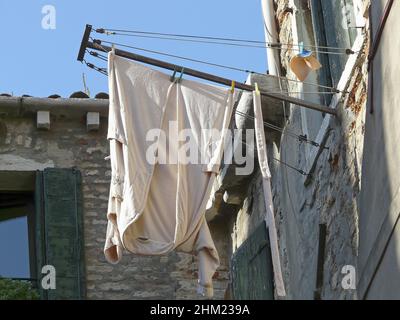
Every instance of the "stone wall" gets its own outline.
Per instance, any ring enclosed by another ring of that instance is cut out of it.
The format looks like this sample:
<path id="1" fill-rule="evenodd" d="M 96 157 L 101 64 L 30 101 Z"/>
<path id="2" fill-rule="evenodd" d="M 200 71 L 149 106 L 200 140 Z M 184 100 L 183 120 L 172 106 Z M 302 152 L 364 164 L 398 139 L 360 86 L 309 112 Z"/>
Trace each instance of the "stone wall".
<path id="1" fill-rule="evenodd" d="M 287 291 L 287 299 L 313 299 L 316 286 L 319 224 L 326 224 L 327 230 L 326 247 L 323 270 L 323 285 L 320 292 L 322 299 L 357 299 L 356 290 L 344 290 L 341 285 L 343 277 L 342 268 L 347 265 L 357 267 L 358 238 L 358 200 L 360 189 L 360 180 L 364 138 L 364 124 L 367 95 L 367 71 L 368 35 L 364 29 L 364 45 L 346 84 L 346 90 L 350 92 L 341 99 L 337 107 L 339 116 L 330 118 L 324 140 L 325 146 L 318 157 L 310 179 L 306 179 L 297 172 L 271 159 L 276 158 L 303 170 L 308 168 L 308 156 L 313 148 L 287 135 L 288 130 L 302 135 L 304 122 L 301 109 L 296 106 L 291 106 L 290 116 L 281 139 L 280 147 L 274 143 L 269 143 L 269 152 L 276 221 L 277 225 L 284 277 Z M 246 192 L 247 196 L 237 215 L 231 218 L 232 251 L 236 250 L 264 218 L 265 207 L 263 200 L 261 175 L 258 171 Z M 276 14 L 279 27 L 279 39 L 281 43 L 292 43 L 297 37 L 293 33 L 293 15 L 301 15 L 308 1 L 298 1 L 278 0 L 276 4 Z M 291 55 L 289 51 L 282 50 L 281 55 L 283 72 L 293 79 L 288 66 Z M 303 24 L 310 20 L 303 19 L 297 22 L 296 29 L 306 33 L 311 27 Z M 288 85 L 291 91 L 305 89 L 295 84 Z"/>
<path id="2" fill-rule="evenodd" d="M 84 217 L 84 233 L 87 287 L 87 299 L 182 299 L 199 298 L 196 293 L 197 281 L 197 264 L 194 257 L 186 254 L 173 253 L 167 256 L 157 257 L 142 257 L 126 254 L 120 264 L 114 266 L 106 262 L 103 253 L 106 228 L 106 214 L 110 177 L 109 161 L 103 160 L 108 154 L 108 144 L 106 139 L 107 119 L 102 117 L 100 130 L 95 132 L 86 132 L 85 117 L 70 119 L 52 118 L 50 132 L 36 129 L 35 116 L 13 117 L 3 115 L 0 119 L 0 170 L 33 170 L 54 167 L 66 168 L 75 167 L 81 170 L 83 181 Z M 224 224 L 214 222 L 209 225 L 221 258 L 221 266 L 216 275 L 214 285 L 216 298 L 223 298 L 228 277 L 227 264 L 227 240 L 228 230 Z"/>

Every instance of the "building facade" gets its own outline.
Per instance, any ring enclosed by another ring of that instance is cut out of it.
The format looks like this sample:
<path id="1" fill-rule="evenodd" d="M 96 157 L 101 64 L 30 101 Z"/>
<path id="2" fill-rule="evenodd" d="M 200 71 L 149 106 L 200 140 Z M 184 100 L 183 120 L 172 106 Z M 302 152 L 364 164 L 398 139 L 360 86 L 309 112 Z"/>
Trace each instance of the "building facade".
<path id="1" fill-rule="evenodd" d="M 106 262 L 103 252 L 107 221 L 106 216 L 110 179 L 110 163 L 104 159 L 109 155 L 107 136 L 108 100 L 84 98 L 85 94 L 77 93 L 68 99 L 0 96 L 0 185 L 2 222 L 26 215 L 28 228 L 20 232 L 29 232 L 29 278 L 40 287 L 40 279 L 49 272 L 42 266 L 53 265 L 56 269 L 56 290 L 41 290 L 43 299 L 197 299 L 197 263 L 191 255 L 176 253 L 161 257 L 140 257 L 127 254 L 117 266 Z M 218 222 L 210 224 L 221 259 L 221 266 L 215 278 L 215 297 L 223 298 L 229 273 L 228 268 L 227 243 L 221 237 L 226 226 Z M 97 96 L 107 98 L 103 93 Z"/>
<path id="2" fill-rule="evenodd" d="M 264 120 L 271 124 L 266 131 L 273 197 L 283 275 L 288 299 L 348 299 L 399 298 L 400 253 L 398 249 L 399 179 L 396 171 L 400 155 L 396 141 L 400 141 L 396 110 L 400 97 L 396 85 L 400 83 L 396 54 L 400 48 L 400 40 L 390 35 L 399 28 L 400 5 L 396 1 L 340 0 L 268 0 L 274 19 L 273 35 L 279 43 L 270 75 L 251 74 L 247 82 L 253 84 L 257 82 L 262 90 L 277 91 L 306 100 L 329 106 L 337 112 L 334 116 L 263 97 Z M 127 254 L 118 266 L 106 263 L 103 253 L 110 174 L 109 162 L 104 160 L 109 151 L 106 138 L 108 101 L 105 94 L 91 100 L 81 94 L 67 99 L 16 97 L 0 97 L 0 191 L 3 203 L 0 210 L 9 212 L 13 204 L 27 214 L 31 278 L 41 278 L 40 268 L 45 264 L 60 265 L 60 287 L 52 293 L 43 293 L 43 298 L 131 299 L 196 299 L 197 264 L 193 256 L 175 253 L 162 257 L 140 257 Z M 225 164 L 215 183 L 206 216 L 221 259 L 221 265 L 214 278 L 215 299 L 279 299 L 274 291 L 273 275 L 262 188 L 262 179 L 253 150 L 245 142 L 234 146 L 243 147 L 254 157 L 255 170 L 249 175 L 237 175 L 241 163 Z M 299 43 L 313 52 L 323 68 L 310 74 L 306 81 L 298 82 L 289 62 L 297 54 Z M 254 129 L 252 121 L 252 95 L 243 92 L 238 101 L 231 129 Z M 14 215 L 25 215 L 17 208 Z"/>
<path id="3" fill-rule="evenodd" d="M 398 130 L 395 124 L 397 117 L 394 109 L 398 104 L 398 94 L 395 89 L 400 80 L 395 56 L 400 44 L 391 35 L 398 27 L 399 4 L 395 1 L 288 0 L 284 1 L 271 1 L 276 22 L 277 38 L 282 45 L 278 57 L 279 65 L 273 65 L 285 78 L 296 79 L 290 67 L 291 58 L 297 54 L 295 44 L 302 43 L 315 53 L 323 67 L 317 72 L 311 73 L 305 82 L 283 81 L 276 88 L 310 101 L 324 103 L 337 111 L 337 117 L 291 105 L 285 114 L 283 134 L 278 137 L 270 136 L 269 151 L 276 221 L 278 226 L 279 242 L 288 299 L 398 299 L 399 260 L 397 223 L 399 215 L 398 198 L 399 183 L 395 170 L 399 162 L 397 148 Z M 239 204 L 237 213 L 231 216 L 231 246 L 233 253 L 257 231 L 257 226 L 263 224 L 265 208 L 263 200 L 261 175 L 256 173 L 248 183 L 247 193 L 238 193 L 230 200 Z M 316 144 L 300 142 L 291 136 L 293 132 L 307 137 Z M 228 201 L 234 190 L 223 190 Z M 304 175 L 283 164 L 288 164 L 303 171 Z M 265 115 L 272 113 L 266 104 Z M 331 86 L 341 92 L 332 94 Z M 254 289 L 242 287 L 250 292 Z M 261 81 L 255 78 L 248 81 Z"/>

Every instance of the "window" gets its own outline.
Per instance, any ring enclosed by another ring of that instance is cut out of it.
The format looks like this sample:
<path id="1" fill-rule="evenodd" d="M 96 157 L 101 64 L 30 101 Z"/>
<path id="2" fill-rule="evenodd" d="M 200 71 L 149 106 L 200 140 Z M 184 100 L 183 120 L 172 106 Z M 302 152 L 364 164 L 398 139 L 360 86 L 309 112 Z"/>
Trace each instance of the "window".
<path id="1" fill-rule="evenodd" d="M 342 91 L 347 89 L 348 82 L 354 69 L 359 53 L 362 48 L 364 40 L 361 28 L 365 25 L 365 20 L 362 13 L 364 3 L 360 0 L 307 0 L 309 10 L 312 24 L 311 31 L 308 31 L 308 20 L 298 21 L 301 16 L 297 18 L 297 29 L 300 30 L 299 25 L 303 25 L 301 28 L 307 30 L 308 39 L 313 39 L 312 43 L 319 47 L 317 54 L 320 61 L 323 67 L 318 71 L 316 79 L 311 79 L 320 85 L 335 88 Z M 303 133 L 322 146 L 326 138 L 326 134 L 329 127 L 330 115 L 324 115 L 311 110 L 302 110 L 301 114 Z M 305 171 L 312 174 L 317 160 L 323 148 L 312 148 L 306 145 Z M 341 98 L 340 94 L 319 94 L 318 98 L 319 102 L 333 108 L 336 108 Z M 323 51 L 340 51 L 341 54 L 327 54 Z M 305 41 L 303 31 L 303 34 L 297 34 L 299 41 Z M 345 54 L 347 49 L 353 50 L 355 54 Z M 318 92 L 330 90 L 322 87 Z M 305 184 L 309 182 L 309 178 L 306 178 Z M 331 48 L 340 48 L 340 50 L 334 50 Z M 305 2 L 299 0 L 300 4 Z M 306 86 L 302 88 L 305 90 Z"/>
<path id="2" fill-rule="evenodd" d="M 0 276 L 5 278 L 22 279 L 28 279 L 35 278 L 35 252 L 34 248 L 35 244 L 34 233 L 34 221 L 33 198 L 31 194 L 5 193 L 0 193 L 0 253 L 1 257 L 0 272 Z"/>
<path id="3" fill-rule="evenodd" d="M 315 43 L 319 48 L 318 57 L 323 66 L 330 66 L 322 68 L 319 74 L 319 83 L 326 86 L 333 87 L 337 87 L 347 61 L 349 55 L 343 54 L 346 49 L 351 49 L 353 45 L 357 35 L 353 2 L 352 0 L 311 0 L 311 8 Z M 339 52 L 339 51 L 332 48 L 343 48 L 340 52 L 342 54 L 327 54 L 323 52 L 329 51 Z"/>
<path id="4" fill-rule="evenodd" d="M 31 279 L 39 291 L 42 299 L 83 299 L 85 295 L 85 280 L 83 234 L 83 216 L 81 186 L 81 173 L 75 169 L 48 168 L 43 171 L 0 171 L 0 277 Z M 46 265 L 54 266 L 56 271 L 56 290 L 44 290 L 41 286 L 42 268 Z"/>

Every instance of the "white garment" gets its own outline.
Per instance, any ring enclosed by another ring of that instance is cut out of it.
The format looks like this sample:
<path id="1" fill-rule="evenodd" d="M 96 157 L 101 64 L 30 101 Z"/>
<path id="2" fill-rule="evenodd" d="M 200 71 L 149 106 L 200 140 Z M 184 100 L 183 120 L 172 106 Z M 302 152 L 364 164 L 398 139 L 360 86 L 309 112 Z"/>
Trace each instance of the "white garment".
<path id="1" fill-rule="evenodd" d="M 184 252 L 197 254 L 199 259 L 199 293 L 212 297 L 212 277 L 219 264 L 219 258 L 205 219 L 205 209 L 222 156 L 224 135 L 222 129 L 228 128 L 233 108 L 234 96 L 230 90 L 186 80 L 180 84 L 171 82 L 168 75 L 109 53 L 109 83 L 110 97 L 108 137 L 110 144 L 112 175 L 108 213 L 108 224 L 105 248 L 105 257 L 112 263 L 118 263 L 122 256 L 122 248 L 139 255 L 164 255 L 175 249 Z M 179 142 L 179 133 L 183 129 L 189 129 L 199 155 L 203 155 L 204 161 L 197 164 L 181 162 L 181 155 L 178 151 L 185 142 Z M 157 157 L 177 156 L 177 162 L 156 163 Z M 150 130 L 155 130 L 155 136 L 147 142 L 146 136 Z M 217 140 L 210 132 L 202 129 L 218 129 Z"/>
<path id="2" fill-rule="evenodd" d="M 267 227 L 269 231 L 269 235 L 274 276 L 276 290 L 278 296 L 284 296 L 286 295 L 281 268 L 280 257 L 278 243 L 278 239 L 275 221 L 270 178 L 271 180 L 271 175 L 268 163 L 266 139 L 265 138 L 264 123 L 262 111 L 261 98 L 260 94 L 256 92 L 253 92 L 255 123 L 255 132 L 259 163 L 263 179 L 263 188 L 266 211 L 266 215 L 265 219 Z"/>

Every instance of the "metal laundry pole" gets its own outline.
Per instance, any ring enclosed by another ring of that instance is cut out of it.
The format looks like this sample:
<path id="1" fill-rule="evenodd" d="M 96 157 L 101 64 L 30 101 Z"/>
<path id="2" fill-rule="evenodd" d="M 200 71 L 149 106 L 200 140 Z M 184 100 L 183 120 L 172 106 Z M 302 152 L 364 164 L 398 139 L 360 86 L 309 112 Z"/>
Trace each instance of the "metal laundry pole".
<path id="1" fill-rule="evenodd" d="M 151 65 L 166 69 L 173 71 L 179 71 L 184 69 L 184 73 L 188 75 L 227 86 L 231 86 L 233 81 L 229 79 L 221 77 L 193 69 L 170 63 L 160 60 L 122 50 L 115 48 L 115 54 L 121 57 Z M 260 95 L 286 102 L 313 110 L 337 116 L 336 110 L 323 105 L 318 104 L 306 101 L 296 98 L 280 94 L 270 93 L 262 90 Z M 82 40 L 77 60 L 83 62 L 86 50 L 88 48 L 104 52 L 108 52 L 112 50 L 111 47 L 103 45 L 100 40 L 96 40 L 90 41 L 90 36 L 92 29 L 92 25 L 86 25 L 85 31 Z M 255 86 L 234 81 L 235 88 L 246 91 L 254 92 Z"/>

